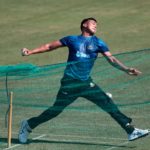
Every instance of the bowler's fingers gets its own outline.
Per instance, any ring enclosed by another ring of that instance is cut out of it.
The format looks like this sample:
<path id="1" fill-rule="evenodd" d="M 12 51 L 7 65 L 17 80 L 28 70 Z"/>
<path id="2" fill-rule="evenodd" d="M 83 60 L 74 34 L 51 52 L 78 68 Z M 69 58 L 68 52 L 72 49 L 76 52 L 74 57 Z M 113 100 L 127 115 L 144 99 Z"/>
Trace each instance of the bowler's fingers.
<path id="1" fill-rule="evenodd" d="M 142 74 L 142 72 L 134 68 L 129 68 L 128 73 L 130 75 L 138 75 Z"/>

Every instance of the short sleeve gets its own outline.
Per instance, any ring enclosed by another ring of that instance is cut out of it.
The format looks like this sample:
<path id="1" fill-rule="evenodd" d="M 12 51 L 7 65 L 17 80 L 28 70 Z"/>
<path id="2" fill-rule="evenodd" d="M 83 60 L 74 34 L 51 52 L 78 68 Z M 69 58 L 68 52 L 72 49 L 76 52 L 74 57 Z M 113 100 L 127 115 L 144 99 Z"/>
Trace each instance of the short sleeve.
<path id="1" fill-rule="evenodd" d="M 67 36 L 62 38 L 61 37 L 60 42 L 61 42 L 63 46 L 67 46 L 68 44 L 68 42 L 69 36 Z"/>
<path id="2" fill-rule="evenodd" d="M 107 45 L 103 40 L 99 39 L 98 42 L 99 52 L 103 53 L 109 51 L 109 49 Z"/>

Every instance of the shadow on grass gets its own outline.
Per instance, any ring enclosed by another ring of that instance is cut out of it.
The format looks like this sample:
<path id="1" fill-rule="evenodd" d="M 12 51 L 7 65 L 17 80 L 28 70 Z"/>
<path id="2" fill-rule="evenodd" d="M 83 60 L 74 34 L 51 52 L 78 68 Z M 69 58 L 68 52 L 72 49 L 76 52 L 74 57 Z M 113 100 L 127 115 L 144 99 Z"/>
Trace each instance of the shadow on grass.
<path id="1" fill-rule="evenodd" d="M 71 144 L 86 145 L 96 145 L 108 147 L 113 147 L 128 148 L 135 148 L 135 146 L 120 145 L 116 144 L 110 144 L 108 141 L 108 145 L 106 142 L 105 144 L 103 143 L 94 142 L 90 141 L 79 141 L 67 140 L 69 141 L 65 140 L 67 141 L 61 140 L 44 140 L 39 139 L 37 140 L 31 141 L 28 143 L 32 142 L 30 143 L 46 143 L 61 144 Z"/>
<path id="2" fill-rule="evenodd" d="M 0 138 L 0 144 L 5 143 L 9 142 L 8 141 L 8 139 L 6 138 Z M 11 144 L 20 144 L 18 140 L 19 139 L 12 138 L 11 142 L 13 143 Z"/>
<path id="3" fill-rule="evenodd" d="M 124 148 L 128 148 L 133 149 L 131 148 L 136 148 L 135 146 L 131 146 L 125 145 L 122 143 L 121 145 L 121 142 L 119 146 L 119 144 L 110 144 L 109 141 L 107 145 L 107 143 L 102 143 L 87 141 L 79 141 L 67 140 L 69 141 L 65 140 L 67 141 L 61 140 L 49 140 L 41 139 L 37 139 L 35 140 L 29 140 L 28 143 L 27 143 L 23 145 L 28 145 L 32 143 L 40 143 L 44 144 L 42 143 L 57 144 L 71 144 L 86 145 L 98 145 L 96 146 L 100 145 L 98 146 L 113 147 Z M 20 144 L 18 140 L 19 139 L 12 138 L 11 142 L 13 143 L 11 144 Z M 0 138 L 0 143 L 7 143 L 7 138 Z"/>

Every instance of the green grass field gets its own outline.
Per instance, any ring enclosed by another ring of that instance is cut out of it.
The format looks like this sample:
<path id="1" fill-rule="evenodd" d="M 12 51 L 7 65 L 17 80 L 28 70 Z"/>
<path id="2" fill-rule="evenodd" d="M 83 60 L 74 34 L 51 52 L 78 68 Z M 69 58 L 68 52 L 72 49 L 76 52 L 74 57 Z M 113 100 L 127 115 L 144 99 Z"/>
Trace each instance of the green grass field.
<path id="1" fill-rule="evenodd" d="M 13 105 L 12 146 L 10 149 L 21 150 L 19 149 L 25 150 L 29 149 L 36 150 L 36 149 L 43 150 L 47 150 L 51 149 L 58 150 L 71 150 L 69 149 L 78 150 L 92 150 L 110 150 L 112 149 L 119 150 L 123 149 L 128 150 L 132 149 L 141 150 L 148 150 L 149 140 L 149 136 L 140 140 L 132 142 L 128 142 L 126 134 L 114 120 L 107 114 L 97 107 L 97 106 L 82 98 L 78 98 L 75 102 L 65 109 L 63 113 L 56 118 L 40 126 L 34 130 L 29 137 L 29 144 L 22 145 L 18 143 L 18 131 L 21 120 L 39 115 L 44 110 L 53 104 L 59 87 L 59 80 L 61 79 L 65 64 L 54 65 L 46 66 L 41 70 L 36 69 L 28 73 L 23 73 L 22 76 L 8 76 L 8 90 L 14 92 Z M 141 128 L 149 128 L 150 121 L 149 120 L 150 116 L 149 113 L 150 103 L 149 99 L 150 95 L 149 91 L 150 89 L 149 85 L 150 83 L 149 76 L 150 78 L 149 65 L 149 54 L 150 50 L 146 50 L 144 51 L 133 52 L 117 55 L 115 56 L 124 61 L 128 60 L 127 64 L 131 66 L 131 64 L 140 69 L 143 73 L 143 75 L 136 77 L 129 76 L 126 74 L 113 68 L 107 63 L 105 59 L 100 57 L 97 61 L 93 70 L 92 75 L 95 82 L 99 85 L 107 92 L 111 92 L 113 95 L 113 99 L 123 113 L 133 118 L 133 124 Z M 5 115 L 8 105 L 5 86 L 6 78 L 1 76 L 0 81 L 0 93 L 1 91 L 0 100 L 1 100 L 0 111 L 1 128 L 0 135 L 0 148 L 5 150 L 7 146 L 7 128 L 4 127 L 5 123 Z M 103 66 L 99 66 L 99 64 L 103 64 Z M 23 74 L 27 74 L 25 77 Z"/>
<path id="2" fill-rule="evenodd" d="M 20 63 L 25 62 L 33 63 L 38 65 L 56 63 L 65 61 L 67 52 L 66 50 L 62 50 L 51 53 L 43 54 L 37 56 L 33 56 L 28 58 L 21 58 L 19 50 L 24 47 L 30 48 L 34 48 L 50 41 L 54 40 L 59 39 L 64 36 L 72 34 L 80 34 L 80 30 L 79 28 L 81 20 L 86 17 L 95 17 L 99 21 L 99 25 L 97 35 L 106 41 L 110 48 L 113 53 L 118 53 L 126 51 L 133 51 L 138 49 L 149 48 L 150 46 L 149 40 L 150 36 L 149 34 L 150 30 L 149 12 L 150 2 L 149 0 L 114 0 L 116 1 L 108 0 L 64 0 L 60 1 L 50 0 L 42 0 L 44 1 L 36 0 L 37 1 L 31 0 L 22 1 L 18 0 L 1 0 L 0 3 L 0 40 L 0 49 L 1 55 L 0 64 L 3 65 Z"/>
<path id="3" fill-rule="evenodd" d="M 22 63 L 30 63 L 34 65 L 43 65 L 61 63 L 66 61 L 68 51 L 64 48 L 53 52 L 23 58 L 20 54 L 20 49 L 24 47 L 30 48 L 34 48 L 50 41 L 55 40 L 67 35 L 80 34 L 79 26 L 82 19 L 86 17 L 93 17 L 97 18 L 99 25 L 97 35 L 106 41 L 110 48 L 113 54 L 124 53 L 142 49 L 146 49 L 150 48 L 149 38 L 150 40 L 150 23 L 149 17 L 150 13 L 149 9 L 150 5 L 150 0 L 75 0 L 63 0 L 59 1 L 49 0 L 25 0 L 1 0 L 0 3 L 0 63 L 2 65 L 14 65 Z M 145 138 L 132 142 L 128 142 L 126 133 L 104 112 L 96 106 L 82 98 L 80 98 L 70 106 L 58 117 L 36 128 L 30 136 L 30 144 L 20 145 L 17 138 L 21 120 L 27 118 L 38 115 L 49 106 L 53 104 L 59 85 L 59 80 L 61 79 L 64 67 L 64 64 L 54 66 L 46 75 L 41 73 L 37 76 L 23 79 L 19 79 L 12 77 L 9 78 L 9 91 L 14 91 L 13 107 L 12 147 L 9 149 L 20 150 L 25 150 L 29 149 L 34 150 L 98 150 L 148 150 L 150 145 L 149 142 L 149 136 Z M 119 55 L 116 56 L 126 64 L 139 68 L 143 73 L 141 77 L 134 78 L 114 69 L 103 59 L 99 59 L 96 63 L 93 72 L 93 79 L 106 91 L 111 92 L 116 103 L 125 114 L 132 117 L 136 126 L 140 128 L 150 128 L 150 117 L 149 113 L 150 107 L 149 102 L 150 93 L 149 66 L 149 51 L 140 51 L 142 52 Z M 5 76 L 0 81 L 0 149 L 5 150 L 7 147 L 7 130 L 5 127 L 5 113 L 7 109 L 7 99 L 5 89 Z M 99 66 L 102 62 L 103 66 Z"/>

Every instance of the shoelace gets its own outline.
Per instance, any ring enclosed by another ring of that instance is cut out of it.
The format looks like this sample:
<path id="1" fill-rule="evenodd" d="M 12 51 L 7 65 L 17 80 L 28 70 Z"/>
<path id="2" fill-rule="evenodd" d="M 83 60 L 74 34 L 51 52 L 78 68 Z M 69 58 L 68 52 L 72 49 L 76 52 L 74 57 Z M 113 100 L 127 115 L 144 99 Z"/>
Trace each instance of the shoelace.
<path id="1" fill-rule="evenodd" d="M 139 136 L 143 134 L 139 131 L 135 131 L 137 132 L 133 133 L 133 135 L 136 135 Z"/>
<path id="2" fill-rule="evenodd" d="M 20 130 L 20 134 L 25 133 L 25 129 L 28 133 L 27 126 L 26 124 L 25 126 L 22 126 L 24 127 Z"/>

